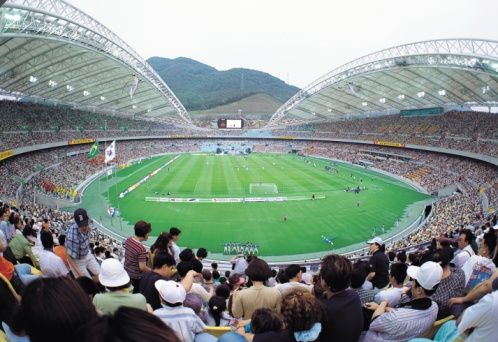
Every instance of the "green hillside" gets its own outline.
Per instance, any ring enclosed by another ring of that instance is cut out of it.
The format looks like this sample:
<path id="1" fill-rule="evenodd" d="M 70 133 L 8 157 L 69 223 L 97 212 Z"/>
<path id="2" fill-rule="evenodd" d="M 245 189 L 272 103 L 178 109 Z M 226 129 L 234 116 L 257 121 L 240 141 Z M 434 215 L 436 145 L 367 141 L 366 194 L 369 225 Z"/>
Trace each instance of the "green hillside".
<path id="1" fill-rule="evenodd" d="M 251 95 L 260 93 L 269 95 L 283 103 L 299 91 L 299 88 L 287 84 L 281 80 L 267 73 L 255 70 L 239 68 L 221 71 L 207 65 L 188 58 L 182 57 L 171 59 L 159 57 L 153 57 L 146 60 L 164 80 L 188 110 L 204 110 L 236 102 Z"/>

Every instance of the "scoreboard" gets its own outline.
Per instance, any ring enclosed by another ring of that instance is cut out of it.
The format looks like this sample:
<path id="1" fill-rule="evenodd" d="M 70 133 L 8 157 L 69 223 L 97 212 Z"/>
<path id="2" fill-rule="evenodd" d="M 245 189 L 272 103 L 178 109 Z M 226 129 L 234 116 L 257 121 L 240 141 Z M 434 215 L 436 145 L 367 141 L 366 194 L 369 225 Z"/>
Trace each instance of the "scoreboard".
<path id="1" fill-rule="evenodd" d="M 219 129 L 242 129 L 244 124 L 242 119 L 226 119 L 220 118 L 217 123 Z"/>

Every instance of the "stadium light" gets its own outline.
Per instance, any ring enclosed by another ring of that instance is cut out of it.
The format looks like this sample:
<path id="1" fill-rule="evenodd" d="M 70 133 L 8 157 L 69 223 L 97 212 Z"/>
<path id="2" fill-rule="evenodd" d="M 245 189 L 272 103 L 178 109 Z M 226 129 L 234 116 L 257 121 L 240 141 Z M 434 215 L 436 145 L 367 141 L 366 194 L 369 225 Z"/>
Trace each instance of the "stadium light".
<path id="1" fill-rule="evenodd" d="M 66 85 L 66 87 L 67 91 L 71 91 L 74 90 L 74 87 L 70 85 Z"/>
<path id="2" fill-rule="evenodd" d="M 5 19 L 13 21 L 19 21 L 21 20 L 21 16 L 18 14 L 12 14 L 6 13 L 4 17 L 5 17 Z"/>
<path id="3" fill-rule="evenodd" d="M 398 99 L 401 100 L 405 99 L 405 95 L 404 94 L 400 94 L 399 96 L 398 94 Z"/>
<path id="4" fill-rule="evenodd" d="M 87 96 L 90 95 L 90 92 L 89 92 L 85 90 L 84 92 L 83 90 L 83 96 Z"/>
<path id="5" fill-rule="evenodd" d="M 423 91 L 419 92 L 418 91 L 417 95 L 420 99 L 421 98 L 425 96 L 425 92 Z"/>
<path id="6" fill-rule="evenodd" d="M 328 111 L 329 113 L 333 111 L 332 110 L 331 108 L 328 108 Z"/>
<path id="7" fill-rule="evenodd" d="M 366 106 L 369 104 L 366 102 L 362 102 L 362 106 Z"/>
<path id="8" fill-rule="evenodd" d="M 381 98 L 380 97 L 379 102 L 384 103 L 386 103 L 386 98 Z"/>
<path id="9" fill-rule="evenodd" d="M 103 101 L 105 101 L 106 97 L 105 99 L 105 96 L 100 96 L 100 100 Z"/>
<path id="10" fill-rule="evenodd" d="M 439 90 L 438 93 L 440 96 L 445 96 L 446 95 L 446 91 L 443 89 L 441 90 Z"/>
<path id="11" fill-rule="evenodd" d="M 57 84 L 57 82 L 52 80 L 50 80 L 49 79 L 48 84 L 50 87 L 55 87 Z"/>
<path id="12" fill-rule="evenodd" d="M 36 83 L 37 82 L 37 78 L 33 76 L 30 76 L 29 81 L 32 83 Z"/>
<path id="13" fill-rule="evenodd" d="M 132 108 L 135 109 L 138 107 L 136 105 L 132 105 Z"/>
<path id="14" fill-rule="evenodd" d="M 490 88 L 488 84 L 487 86 L 483 86 L 482 89 L 482 93 L 485 94 L 490 90 Z"/>

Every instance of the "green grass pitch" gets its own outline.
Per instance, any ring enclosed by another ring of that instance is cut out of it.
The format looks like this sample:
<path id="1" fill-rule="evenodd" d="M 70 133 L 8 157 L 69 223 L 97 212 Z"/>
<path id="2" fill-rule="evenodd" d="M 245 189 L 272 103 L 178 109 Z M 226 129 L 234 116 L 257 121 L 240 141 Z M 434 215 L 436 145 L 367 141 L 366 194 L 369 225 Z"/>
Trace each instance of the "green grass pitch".
<path id="1" fill-rule="evenodd" d="M 261 256 L 276 256 L 302 254 L 332 250 L 370 239 L 374 226 L 377 234 L 381 234 L 380 227 L 384 224 L 387 232 L 403 214 L 406 208 L 413 203 L 428 199 L 427 195 L 418 192 L 398 180 L 363 168 L 340 163 L 335 166 L 339 173 L 328 172 L 324 167 L 332 164 L 327 160 L 300 157 L 292 154 L 256 154 L 241 156 L 197 154 L 182 154 L 166 168 L 122 199 L 117 195 L 177 155 L 169 155 L 152 158 L 118 171 L 108 192 L 100 192 L 101 197 L 108 197 L 113 206 L 119 208 L 122 219 L 130 224 L 142 219 L 152 223 L 153 231 L 151 235 L 155 236 L 175 225 L 183 231 L 178 245 L 193 248 L 206 247 L 211 253 L 222 253 L 224 242 L 249 242 L 258 244 Z M 304 199 L 283 202 L 243 203 L 178 203 L 146 202 L 145 198 L 150 196 L 183 198 L 250 197 L 272 197 L 281 196 Z M 343 191 L 348 187 L 355 187 L 359 185 L 368 189 L 357 194 Z M 334 247 L 326 243 L 322 237 L 334 237 Z M 317 200 L 311 200 L 312 194 L 316 196 Z"/>

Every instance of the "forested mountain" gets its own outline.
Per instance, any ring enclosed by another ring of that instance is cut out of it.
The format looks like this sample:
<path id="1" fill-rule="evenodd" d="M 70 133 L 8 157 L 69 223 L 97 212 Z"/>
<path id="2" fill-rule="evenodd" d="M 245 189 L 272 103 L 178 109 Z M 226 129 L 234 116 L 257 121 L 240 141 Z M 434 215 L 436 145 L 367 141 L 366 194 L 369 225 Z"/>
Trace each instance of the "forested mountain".
<path id="1" fill-rule="evenodd" d="M 182 57 L 172 59 L 157 57 L 152 57 L 147 61 L 165 81 L 171 89 L 189 111 L 204 110 L 235 102 L 254 94 L 266 94 L 271 96 L 283 103 L 299 91 L 299 88 L 287 84 L 281 80 L 269 74 L 255 70 L 240 68 L 236 68 L 224 71 L 220 71 L 210 66 L 188 58 Z"/>

